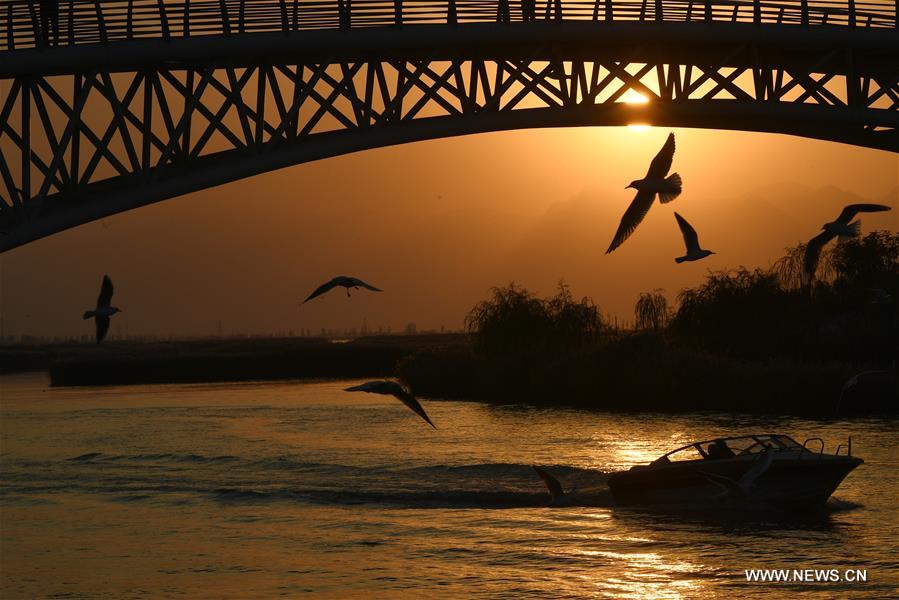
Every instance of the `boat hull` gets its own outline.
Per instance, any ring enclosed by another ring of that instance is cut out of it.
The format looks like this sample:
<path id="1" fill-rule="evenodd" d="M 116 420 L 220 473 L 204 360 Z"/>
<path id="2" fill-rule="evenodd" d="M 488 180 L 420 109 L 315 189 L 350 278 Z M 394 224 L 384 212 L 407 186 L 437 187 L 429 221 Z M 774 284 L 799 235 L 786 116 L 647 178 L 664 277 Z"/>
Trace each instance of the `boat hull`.
<path id="1" fill-rule="evenodd" d="M 749 505 L 754 507 L 780 509 L 799 509 L 823 505 L 849 473 L 863 462 L 860 458 L 841 456 L 786 458 L 773 462 L 768 470 L 756 480 L 750 492 L 745 495 L 728 494 L 703 474 L 708 473 L 724 476 L 736 481 L 752 466 L 753 460 L 691 461 L 654 467 L 637 468 L 613 475 L 608 482 L 612 497 L 617 506 L 633 506 L 720 505 L 728 504 Z"/>

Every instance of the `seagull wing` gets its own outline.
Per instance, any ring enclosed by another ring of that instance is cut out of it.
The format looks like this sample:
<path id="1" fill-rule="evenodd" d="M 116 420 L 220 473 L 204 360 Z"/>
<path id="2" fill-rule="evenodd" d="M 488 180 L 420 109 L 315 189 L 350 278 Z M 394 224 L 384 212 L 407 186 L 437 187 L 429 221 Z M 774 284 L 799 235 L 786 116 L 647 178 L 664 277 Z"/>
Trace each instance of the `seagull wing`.
<path id="1" fill-rule="evenodd" d="M 753 466 L 743 474 L 737 483 L 741 487 L 745 490 L 747 490 L 754 485 L 755 481 L 769 469 L 774 457 L 774 452 L 770 449 L 763 452 L 754 462 Z"/>
<path id="2" fill-rule="evenodd" d="M 382 290 L 371 285 L 357 278 L 350 278 L 355 286 L 363 287 L 372 291 L 381 292 Z"/>
<path id="3" fill-rule="evenodd" d="M 427 422 L 432 428 L 437 429 L 417 399 L 410 393 L 404 389 L 399 384 L 395 384 L 397 388 L 393 394 L 398 399 L 405 405 Z"/>
<path id="4" fill-rule="evenodd" d="M 874 375 L 890 375 L 892 371 L 886 370 L 869 370 L 858 373 L 847 380 L 842 387 L 841 392 L 844 392 L 860 383 L 860 381 L 867 377 Z"/>
<path id="5" fill-rule="evenodd" d="M 97 308 L 109 307 L 114 291 L 114 287 L 112 282 L 108 275 L 104 275 L 97 301 Z"/>
<path id="6" fill-rule="evenodd" d="M 823 246 L 833 239 L 837 235 L 829 231 L 825 230 L 807 242 L 803 263 L 802 281 L 806 283 L 810 282 L 813 278 L 815 273 Z"/>
<path id="7" fill-rule="evenodd" d="M 98 344 L 104 340 L 106 336 L 110 326 L 110 318 L 107 316 L 95 316 L 96 336 L 96 341 Z"/>
<path id="8" fill-rule="evenodd" d="M 864 375 L 861 373 L 851 377 L 846 381 L 841 389 L 841 394 L 855 386 L 858 385 L 860 375 Z"/>
<path id="9" fill-rule="evenodd" d="M 890 206 L 875 204 L 853 204 L 845 206 L 837 219 L 841 223 L 847 224 L 860 212 L 880 212 L 892 210 Z"/>
<path id="10" fill-rule="evenodd" d="M 670 133 L 665 143 L 662 148 L 652 161 L 647 173 L 647 178 L 651 178 L 664 179 L 671 167 L 675 150 L 675 141 L 674 134 Z"/>
<path id="11" fill-rule="evenodd" d="M 365 383 L 347 388 L 343 391 L 361 391 L 371 393 L 388 394 L 392 394 L 392 391 L 388 391 L 386 388 L 387 381 L 370 381 Z"/>
<path id="12" fill-rule="evenodd" d="M 655 193 L 641 190 L 637 194 L 623 216 L 615 235 L 606 253 L 610 253 L 620 246 L 623 242 L 627 240 L 644 218 L 652 204 L 655 198 Z"/>
<path id="13" fill-rule="evenodd" d="M 304 300 L 303 304 L 314 298 L 319 296 L 329 291 L 337 285 L 334 279 L 333 279 L 321 285 Z"/>
<path id="14" fill-rule="evenodd" d="M 436 427 L 416 398 L 399 384 L 392 381 L 371 381 L 359 385 L 346 388 L 345 391 L 361 391 L 386 395 L 392 395 L 418 415 L 436 430 Z"/>
<path id="15" fill-rule="evenodd" d="M 682 217 L 676 212 L 674 214 L 683 237 L 686 248 L 688 254 L 699 251 L 700 247 L 698 240 L 698 236 L 694 228 Z"/>
<path id="16" fill-rule="evenodd" d="M 565 495 L 562 485 L 555 477 L 544 470 L 533 464 L 532 467 L 545 484 L 550 495 L 553 500 L 557 500 Z"/>

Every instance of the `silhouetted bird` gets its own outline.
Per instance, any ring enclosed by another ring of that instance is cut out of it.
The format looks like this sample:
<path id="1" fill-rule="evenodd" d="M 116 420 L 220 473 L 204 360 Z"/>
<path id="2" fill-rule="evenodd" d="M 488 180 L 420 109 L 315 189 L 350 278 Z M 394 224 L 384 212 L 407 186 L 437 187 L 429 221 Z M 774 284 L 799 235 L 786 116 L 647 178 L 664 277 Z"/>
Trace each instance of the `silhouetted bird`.
<path id="1" fill-rule="evenodd" d="M 696 471 L 708 481 L 720 487 L 722 491 L 713 498 L 717 500 L 736 499 L 748 497 L 755 489 L 755 482 L 769 469 L 775 453 L 768 448 L 755 460 L 753 465 L 737 480 L 723 475 L 701 471 Z"/>
<path id="2" fill-rule="evenodd" d="M 347 297 L 350 297 L 349 288 L 359 289 L 360 286 L 373 291 L 379 292 L 383 291 L 357 278 L 345 276 L 338 276 L 323 284 L 316 289 L 303 303 L 307 302 L 312 299 L 325 293 L 336 287 L 341 286 L 346 288 Z"/>
<path id="3" fill-rule="evenodd" d="M 532 465 L 532 467 L 545 484 L 553 502 L 557 501 L 565 496 L 564 490 L 560 482 L 553 476 L 536 465 Z"/>
<path id="4" fill-rule="evenodd" d="M 401 385 L 397 382 L 384 380 L 376 380 L 367 382 L 359 385 L 346 388 L 345 391 L 355 392 L 358 391 L 387 395 L 392 395 L 408 407 L 435 429 L 437 428 L 430 419 L 421 405 L 416 398 Z"/>
<path id="5" fill-rule="evenodd" d="M 86 320 L 94 317 L 96 329 L 96 342 L 99 344 L 106 337 L 110 324 L 110 317 L 117 312 L 123 312 L 118 308 L 110 305 L 114 290 L 113 284 L 108 275 L 104 275 L 95 310 L 85 311 L 82 318 Z"/>
<path id="6" fill-rule="evenodd" d="M 850 222 L 858 213 L 867 212 L 880 212 L 892 210 L 890 206 L 875 204 L 852 204 L 844 207 L 841 213 L 834 221 L 826 223 L 822 226 L 822 232 L 810 240 L 807 244 L 803 262 L 802 277 L 802 283 L 807 284 L 813 280 L 823 246 L 838 236 L 842 242 L 860 234 L 860 221 Z"/>
<path id="7" fill-rule="evenodd" d="M 858 373 L 847 380 L 841 389 L 840 395 L 837 402 L 836 411 L 838 415 L 846 393 L 855 388 L 866 383 L 876 384 L 895 383 L 897 375 L 895 360 L 890 370 L 869 370 Z"/>
<path id="8" fill-rule="evenodd" d="M 683 218 L 676 212 L 674 214 L 683 237 L 687 252 L 685 256 L 675 258 L 676 263 L 681 263 L 687 261 L 696 261 L 715 253 L 701 248 L 698 241 L 698 236 L 694 228 Z"/>
<path id="9" fill-rule="evenodd" d="M 666 203 L 675 199 L 682 191 L 682 178 L 676 173 L 666 176 L 672 165 L 675 148 L 675 141 L 674 134 L 670 133 L 666 142 L 652 162 L 645 178 L 633 181 L 624 189 L 633 188 L 638 190 L 634 199 L 623 216 L 617 231 L 606 253 L 610 253 L 622 244 L 635 230 L 647 213 L 658 194 L 661 203 Z"/>

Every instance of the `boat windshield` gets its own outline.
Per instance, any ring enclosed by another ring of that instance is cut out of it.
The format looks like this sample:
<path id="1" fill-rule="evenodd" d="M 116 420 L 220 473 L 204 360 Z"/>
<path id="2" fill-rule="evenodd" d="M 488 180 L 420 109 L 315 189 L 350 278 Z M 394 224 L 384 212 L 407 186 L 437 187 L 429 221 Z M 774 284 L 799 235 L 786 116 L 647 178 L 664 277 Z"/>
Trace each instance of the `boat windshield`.
<path id="1" fill-rule="evenodd" d="M 726 437 L 705 441 L 692 443 L 671 452 L 656 460 L 653 464 L 698 460 L 731 458 L 739 455 L 756 454 L 769 449 L 776 452 L 802 451 L 804 447 L 788 436 L 784 435 L 764 434 L 733 437 Z"/>

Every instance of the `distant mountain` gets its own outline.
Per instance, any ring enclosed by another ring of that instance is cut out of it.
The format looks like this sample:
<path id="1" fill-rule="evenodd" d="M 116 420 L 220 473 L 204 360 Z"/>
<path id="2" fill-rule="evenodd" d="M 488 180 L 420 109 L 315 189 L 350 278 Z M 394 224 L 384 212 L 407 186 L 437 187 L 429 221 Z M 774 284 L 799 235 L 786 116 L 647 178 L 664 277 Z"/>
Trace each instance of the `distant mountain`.
<path id="1" fill-rule="evenodd" d="M 899 217 L 899 188 L 890 191 L 885 197 L 876 198 L 864 197 L 854 192 L 829 185 L 816 188 L 794 183 L 782 183 L 760 187 L 745 194 L 734 202 L 721 202 L 713 221 L 718 223 L 721 230 L 727 233 L 732 250 L 741 254 L 763 254 L 774 260 L 780 256 L 784 248 L 806 241 L 818 233 L 822 224 L 835 219 L 845 205 L 863 202 L 876 202 L 894 206 L 893 212 L 865 215 L 862 219 L 862 232 L 880 229 L 896 230 Z"/>
<path id="2" fill-rule="evenodd" d="M 899 205 L 899 184 L 875 201 L 880 203 L 889 204 L 895 207 Z M 897 215 L 897 222 L 899 222 L 899 215 Z"/>

